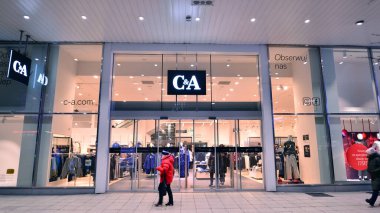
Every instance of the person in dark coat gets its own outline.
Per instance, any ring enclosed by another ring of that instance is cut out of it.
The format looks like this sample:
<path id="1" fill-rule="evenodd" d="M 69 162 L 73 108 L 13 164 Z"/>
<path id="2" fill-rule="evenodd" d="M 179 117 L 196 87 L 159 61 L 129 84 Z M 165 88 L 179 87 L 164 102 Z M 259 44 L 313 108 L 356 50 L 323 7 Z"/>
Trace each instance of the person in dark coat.
<path id="1" fill-rule="evenodd" d="M 213 185 L 214 176 L 215 172 L 215 166 L 217 167 L 219 173 L 219 177 L 220 185 L 224 185 L 225 179 L 225 175 L 227 171 L 228 159 L 227 154 L 225 153 L 217 153 L 217 158 L 215 159 L 215 157 L 214 153 L 211 153 L 208 160 L 208 164 L 210 176 L 210 185 L 208 186 L 212 187 Z M 217 160 L 217 164 L 215 165 L 215 161 L 216 159 Z M 220 147 L 224 147 L 224 145 L 220 145 Z"/>
<path id="2" fill-rule="evenodd" d="M 380 186 L 380 152 L 379 148 L 376 148 L 377 144 L 373 144 L 375 145 L 367 150 L 368 158 L 368 167 L 367 171 L 369 172 L 371 176 L 372 194 L 371 198 L 370 199 L 366 199 L 366 201 L 369 205 L 373 207 L 376 201 L 379 194 Z"/>
<path id="3" fill-rule="evenodd" d="M 169 202 L 164 205 L 168 206 L 172 206 L 174 205 L 173 196 L 170 186 L 173 180 L 174 174 L 174 157 L 168 152 L 164 150 L 162 152 L 162 156 L 161 165 L 156 168 L 160 173 L 160 183 L 158 189 L 159 187 L 159 200 L 157 204 L 155 204 L 156 207 L 161 206 L 162 206 L 164 193 L 165 195 L 167 191 L 167 193 L 169 198 Z"/>

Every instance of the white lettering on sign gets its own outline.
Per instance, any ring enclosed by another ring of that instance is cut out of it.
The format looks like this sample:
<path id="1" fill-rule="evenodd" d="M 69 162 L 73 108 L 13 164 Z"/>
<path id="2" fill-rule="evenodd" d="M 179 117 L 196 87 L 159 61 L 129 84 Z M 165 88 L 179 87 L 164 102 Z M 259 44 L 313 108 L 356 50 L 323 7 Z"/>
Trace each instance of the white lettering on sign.
<path id="1" fill-rule="evenodd" d="M 40 73 L 38 78 L 37 81 L 39 83 L 44 86 L 46 86 L 48 83 L 48 78 L 42 73 Z"/>
<path id="2" fill-rule="evenodd" d="M 199 88 L 198 80 L 197 80 L 195 75 L 192 76 L 190 80 L 190 81 L 187 79 L 185 79 L 184 75 L 178 75 L 173 78 L 173 82 L 172 82 L 175 89 L 180 90 L 189 90 L 193 89 L 191 88 L 192 86 L 194 90 L 201 90 L 200 86 Z M 182 79 L 183 81 L 181 86 L 179 86 L 179 84 L 178 79 Z"/>
<path id="3" fill-rule="evenodd" d="M 27 72 L 26 65 L 21 65 L 21 63 L 20 62 L 16 60 L 15 62 L 14 60 L 13 66 L 13 70 L 18 73 L 25 76 L 26 78 L 27 76 Z"/>

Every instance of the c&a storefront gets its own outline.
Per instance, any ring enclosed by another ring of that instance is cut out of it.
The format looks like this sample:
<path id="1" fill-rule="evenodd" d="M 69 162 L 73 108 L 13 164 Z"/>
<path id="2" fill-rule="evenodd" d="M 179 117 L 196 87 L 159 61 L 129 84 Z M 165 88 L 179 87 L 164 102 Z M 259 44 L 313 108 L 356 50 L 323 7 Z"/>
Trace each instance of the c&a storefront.
<path id="1" fill-rule="evenodd" d="M 156 191 L 158 184 L 157 173 L 154 168 L 159 164 L 162 150 L 167 150 L 175 156 L 175 176 L 172 186 L 173 191 L 231 191 L 235 190 L 268 191 L 336 191 L 369 190 L 370 177 L 366 170 L 366 156 L 362 152 L 380 139 L 378 91 L 380 50 L 361 47 L 249 45 L 159 44 L 96 43 L 72 44 L 32 43 L 26 50 L 13 43 L 2 43 L 0 47 L 0 194 L 42 194 L 104 193 L 110 191 Z M 20 72 L 24 62 L 16 66 L 11 59 L 11 50 L 30 59 L 30 65 L 25 66 L 27 76 Z"/>

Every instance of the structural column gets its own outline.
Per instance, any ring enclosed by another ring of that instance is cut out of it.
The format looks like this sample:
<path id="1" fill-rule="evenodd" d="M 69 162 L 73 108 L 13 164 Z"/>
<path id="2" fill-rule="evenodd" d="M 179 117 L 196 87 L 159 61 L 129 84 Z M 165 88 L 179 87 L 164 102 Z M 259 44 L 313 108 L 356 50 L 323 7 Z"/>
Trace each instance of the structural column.
<path id="1" fill-rule="evenodd" d="M 259 56 L 259 68 L 261 91 L 261 99 L 262 121 L 262 126 L 263 154 L 263 163 L 264 185 L 266 191 L 276 191 L 277 180 L 276 180 L 275 157 L 274 151 L 273 124 L 272 102 L 271 93 L 271 86 L 269 68 L 269 64 L 268 49 L 266 45 L 260 45 Z"/>
<path id="2" fill-rule="evenodd" d="M 103 59 L 101 76 L 100 97 L 100 102 L 98 124 L 97 152 L 96 163 L 95 193 L 106 193 L 108 186 L 108 172 L 109 152 L 110 130 L 110 111 L 111 103 L 112 81 L 113 55 L 112 48 L 112 44 L 106 43 L 103 48 Z"/>

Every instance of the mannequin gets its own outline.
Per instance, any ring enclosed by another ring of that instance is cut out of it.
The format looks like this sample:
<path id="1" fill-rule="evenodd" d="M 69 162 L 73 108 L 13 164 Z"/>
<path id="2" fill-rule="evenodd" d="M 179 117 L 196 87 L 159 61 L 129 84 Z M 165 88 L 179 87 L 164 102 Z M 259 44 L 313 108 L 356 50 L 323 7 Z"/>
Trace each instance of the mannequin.
<path id="1" fill-rule="evenodd" d="M 285 179 L 290 180 L 299 180 L 300 178 L 299 170 L 297 164 L 296 156 L 297 154 L 295 142 L 294 143 L 293 138 L 291 134 L 290 136 L 289 134 L 288 139 L 284 144 L 284 155 L 285 175 Z"/>

